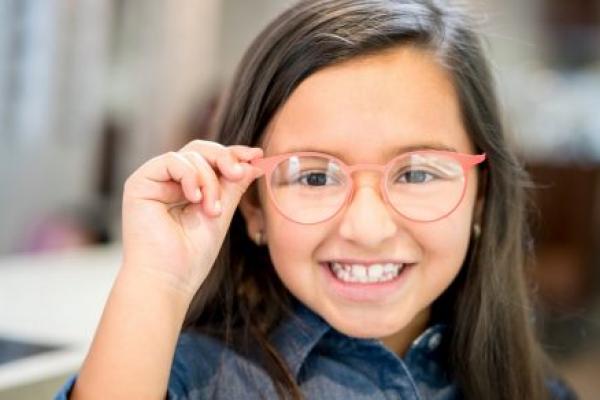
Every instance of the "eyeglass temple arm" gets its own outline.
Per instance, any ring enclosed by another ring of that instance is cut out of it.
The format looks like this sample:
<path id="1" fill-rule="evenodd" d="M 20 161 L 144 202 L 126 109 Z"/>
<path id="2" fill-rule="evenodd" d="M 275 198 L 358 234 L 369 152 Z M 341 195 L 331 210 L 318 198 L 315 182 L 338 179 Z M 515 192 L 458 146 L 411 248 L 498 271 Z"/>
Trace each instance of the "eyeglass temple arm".
<path id="1" fill-rule="evenodd" d="M 266 174 L 271 167 L 276 161 L 271 157 L 264 158 L 263 156 L 263 158 L 259 158 L 251 160 L 250 159 L 250 164 L 253 166 L 258 168 L 262 170 L 263 174 Z"/>
<path id="2" fill-rule="evenodd" d="M 480 154 L 474 154 L 476 155 L 466 154 L 462 155 L 460 160 L 464 167 L 469 168 L 477 165 L 485 161 L 486 159 L 486 155 L 487 154 L 484 153 Z"/>

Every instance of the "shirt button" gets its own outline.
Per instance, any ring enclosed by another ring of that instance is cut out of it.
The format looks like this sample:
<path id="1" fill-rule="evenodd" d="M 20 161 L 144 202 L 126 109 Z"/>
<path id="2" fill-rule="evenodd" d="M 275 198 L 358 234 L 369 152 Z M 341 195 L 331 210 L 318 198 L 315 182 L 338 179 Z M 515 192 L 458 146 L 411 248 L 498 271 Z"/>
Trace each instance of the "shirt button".
<path id="1" fill-rule="evenodd" d="M 441 341 L 441 334 L 439 333 L 434 333 L 430 338 L 428 342 L 428 346 L 431 351 L 435 350 L 439 345 Z"/>

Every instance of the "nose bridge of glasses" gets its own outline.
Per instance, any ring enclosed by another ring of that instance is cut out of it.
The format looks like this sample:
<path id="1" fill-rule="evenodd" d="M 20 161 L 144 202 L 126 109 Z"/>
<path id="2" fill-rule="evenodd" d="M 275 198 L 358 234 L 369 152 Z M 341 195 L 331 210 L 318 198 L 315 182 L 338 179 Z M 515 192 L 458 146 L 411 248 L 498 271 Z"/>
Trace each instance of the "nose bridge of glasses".
<path id="1" fill-rule="evenodd" d="M 347 172 L 351 179 L 353 180 L 356 187 L 371 186 L 377 186 L 381 178 L 385 172 L 385 166 L 376 164 L 355 164 L 347 168 Z M 373 172 L 370 174 L 360 174 L 361 177 L 358 176 L 357 172 Z"/>
<path id="2" fill-rule="evenodd" d="M 348 166 L 347 171 L 350 176 L 354 176 L 357 172 L 364 172 L 369 171 L 378 173 L 383 175 L 385 172 L 385 165 L 373 164 L 356 164 L 354 165 Z"/>

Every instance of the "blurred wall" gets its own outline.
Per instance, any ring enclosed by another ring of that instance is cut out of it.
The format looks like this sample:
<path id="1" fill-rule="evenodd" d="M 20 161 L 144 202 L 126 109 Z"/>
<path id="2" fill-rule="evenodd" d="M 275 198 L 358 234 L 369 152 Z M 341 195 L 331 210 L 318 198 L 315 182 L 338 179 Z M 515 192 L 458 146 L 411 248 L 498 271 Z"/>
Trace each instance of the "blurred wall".
<path id="1" fill-rule="evenodd" d="M 118 193 L 105 198 L 99 193 L 101 158 L 100 148 L 105 139 L 107 124 L 116 128 L 118 142 L 109 156 L 117 189 L 128 174 L 145 159 L 162 151 L 179 122 L 189 111 L 191 101 L 210 85 L 215 76 L 220 7 L 219 0 L 180 0 L 176 2 L 112 0 L 108 1 L 84 0 L 75 2 L 66 0 L 9 0 L 0 2 L 0 209 L 0 253 L 23 250 L 41 221 L 49 215 L 74 213 L 79 208 L 84 215 L 91 208 L 101 208 L 100 214 L 108 212 L 118 218 Z"/>
<path id="2" fill-rule="evenodd" d="M 220 67 L 220 80 L 224 85 L 231 78 L 238 63 L 243 53 L 257 34 L 282 10 L 295 1 L 289 0 L 222 0 L 222 16 L 220 29 L 219 48 L 218 58 Z"/>
<path id="3" fill-rule="evenodd" d="M 101 22 L 109 17 L 110 11 L 106 3 L 94 1 L 82 1 L 76 8 L 68 1 L 2 1 L 0 7 L 0 155 L 1 164 L 0 177 L 0 252 L 15 250 L 16 243 L 26 225 L 50 210 L 73 201 L 89 201 L 91 188 L 89 177 L 93 170 L 89 166 L 94 163 L 98 127 L 102 117 L 103 90 L 102 85 L 106 72 L 107 36 L 109 27 Z"/>

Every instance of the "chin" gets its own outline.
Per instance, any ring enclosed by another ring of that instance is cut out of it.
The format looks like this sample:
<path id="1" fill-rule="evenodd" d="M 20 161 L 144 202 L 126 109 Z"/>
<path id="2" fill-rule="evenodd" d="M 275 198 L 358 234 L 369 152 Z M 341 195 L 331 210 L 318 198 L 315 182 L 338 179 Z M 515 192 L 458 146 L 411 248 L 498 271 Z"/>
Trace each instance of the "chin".
<path id="1" fill-rule="evenodd" d="M 405 328 L 406 324 L 397 318 L 392 321 L 386 321 L 379 316 L 374 316 L 370 318 L 365 318 L 364 315 L 359 318 L 326 318 L 329 324 L 338 331 L 348 336 L 358 338 L 378 338 L 390 336 Z"/>

